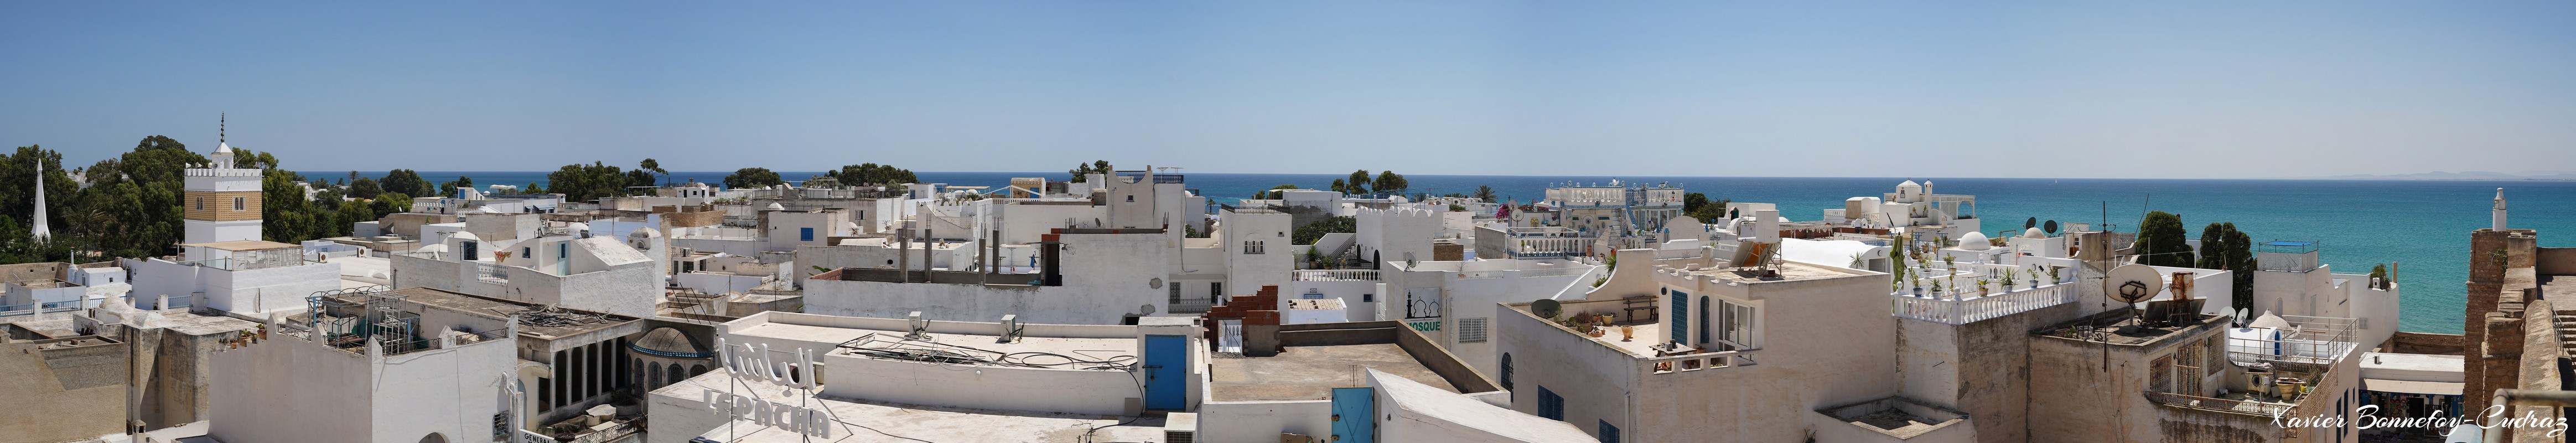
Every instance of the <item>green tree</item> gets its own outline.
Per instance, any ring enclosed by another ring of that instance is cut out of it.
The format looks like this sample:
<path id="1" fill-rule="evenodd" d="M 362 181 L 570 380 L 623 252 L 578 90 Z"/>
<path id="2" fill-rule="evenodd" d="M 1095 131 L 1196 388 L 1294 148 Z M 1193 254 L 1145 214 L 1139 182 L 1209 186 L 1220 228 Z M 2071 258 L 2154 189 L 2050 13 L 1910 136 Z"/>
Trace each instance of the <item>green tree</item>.
<path id="1" fill-rule="evenodd" d="M 412 198 L 402 193 L 389 192 L 382 194 L 378 198 L 370 201 L 369 208 L 373 216 L 369 219 L 378 219 L 391 214 L 408 212 L 413 203 Z"/>
<path id="2" fill-rule="evenodd" d="M 1382 171 L 1371 185 L 1373 189 L 1380 193 L 1388 193 L 1401 191 L 1409 189 L 1409 182 L 1405 177 L 1390 170 L 1391 171 Z"/>
<path id="3" fill-rule="evenodd" d="M 648 171 L 660 179 L 667 180 L 668 172 L 660 166 L 657 160 L 651 158 L 647 158 L 640 161 L 638 171 Z"/>
<path id="4" fill-rule="evenodd" d="M 1369 171 L 1364 169 L 1355 171 L 1345 181 L 1348 190 L 1342 191 L 1351 194 L 1367 194 L 1372 180 Z"/>
<path id="5" fill-rule="evenodd" d="M 1726 199 L 1711 199 L 1703 193 L 1691 192 L 1684 195 L 1684 215 L 1690 216 L 1699 220 L 1704 223 L 1715 223 L 1728 218 L 1724 212 L 1725 207 L 1731 201 Z"/>
<path id="6" fill-rule="evenodd" d="M 348 195 L 354 197 L 362 199 L 373 199 L 384 192 L 375 180 L 361 177 L 348 183 Z"/>
<path id="7" fill-rule="evenodd" d="M 588 165 L 573 164 L 564 166 L 548 175 L 551 192 L 565 195 L 566 201 L 585 202 L 604 197 L 625 196 L 632 178 L 619 167 L 605 165 L 596 161 Z"/>
<path id="8" fill-rule="evenodd" d="M 1298 186 L 1291 184 L 1284 184 L 1275 186 L 1266 190 L 1256 192 L 1250 199 L 1270 199 L 1277 198 L 1276 191 L 1287 189 L 1299 189 Z"/>
<path id="9" fill-rule="evenodd" d="M 766 168 L 752 167 L 739 169 L 723 179 L 724 186 L 728 189 L 740 189 L 775 185 L 783 183 L 782 177 Z M 561 185 L 557 184 L 555 189 L 560 189 Z"/>
<path id="10" fill-rule="evenodd" d="M 1496 195 L 1491 186 L 1480 185 L 1472 196 L 1484 202 L 1493 203 L 1496 199 Z"/>
<path id="11" fill-rule="evenodd" d="M 164 136 L 144 137 L 134 149 L 117 157 L 100 161 L 83 170 L 89 186 L 80 189 L 77 198 L 63 198 L 73 206 L 71 212 L 100 220 L 99 225 L 77 227 L 86 231 L 82 243 L 109 256 L 134 257 L 170 255 L 176 252 L 176 244 L 184 238 L 182 195 L 185 169 L 209 162 L 206 157 L 189 151 L 182 143 Z M 56 198 L 49 186 L 49 203 Z"/>
<path id="12" fill-rule="evenodd" d="M 1330 233 L 1356 233 L 1356 223 L 1354 217 L 1344 216 L 1335 216 L 1295 228 L 1292 235 L 1292 244 L 1313 244 L 1324 235 Z"/>
<path id="13" fill-rule="evenodd" d="M 2140 252 L 2139 263 L 2154 266 L 2189 267 L 2195 264 L 2194 254 L 2186 241 L 2187 231 L 2179 215 L 2160 211 L 2152 211 L 2146 215 L 2140 226 L 2138 245 Z"/>
<path id="14" fill-rule="evenodd" d="M 2198 255 L 2197 268 L 2226 270 L 2231 272 L 2235 309 L 2250 309 L 2252 305 L 2253 278 L 2257 263 L 2249 237 L 2240 231 L 2231 223 L 2212 223 L 2204 228 L 2200 236 L 2201 246 Z"/>
<path id="15" fill-rule="evenodd" d="M 459 176 L 456 180 L 447 182 L 442 182 L 436 190 L 439 195 L 453 195 L 461 188 L 473 188 L 474 186 L 470 177 L 463 176 Z"/>
<path id="16" fill-rule="evenodd" d="M 864 163 L 856 165 L 846 165 L 835 171 L 826 173 L 825 177 L 832 178 L 844 185 L 855 186 L 890 186 L 920 182 L 912 171 L 894 167 L 890 165 L 881 165 L 873 163 Z"/>
<path id="17" fill-rule="evenodd" d="M 1345 180 L 1336 178 L 1329 186 L 1329 190 L 1336 192 L 1341 192 L 1346 194 L 1350 194 L 1349 186 Z"/>
<path id="18" fill-rule="evenodd" d="M 378 181 L 383 192 L 391 192 L 414 196 L 443 194 L 432 189 L 432 185 L 412 170 L 406 169 L 393 169 L 388 172 L 384 178 Z"/>
<path id="19" fill-rule="evenodd" d="M 1077 167 L 1067 171 L 1071 176 L 1068 182 L 1081 183 L 1087 181 L 1087 175 L 1095 173 L 1104 174 L 1112 173 L 1111 166 L 1109 162 L 1105 160 L 1097 160 L 1088 164 L 1077 164 Z"/>

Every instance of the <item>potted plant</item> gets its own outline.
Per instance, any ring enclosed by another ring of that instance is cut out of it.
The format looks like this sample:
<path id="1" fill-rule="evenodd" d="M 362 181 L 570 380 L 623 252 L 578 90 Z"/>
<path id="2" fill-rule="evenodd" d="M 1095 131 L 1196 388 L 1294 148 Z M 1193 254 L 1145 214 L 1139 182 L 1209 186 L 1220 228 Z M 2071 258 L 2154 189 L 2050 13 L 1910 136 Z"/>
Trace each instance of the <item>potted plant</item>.
<path id="1" fill-rule="evenodd" d="M 2060 267 L 2052 266 L 2048 268 L 2051 283 L 2063 282 L 2063 281 L 2059 276 Z"/>
<path id="2" fill-rule="evenodd" d="M 1989 285 L 1991 281 L 1990 279 L 1978 279 L 1976 282 L 1980 296 L 1988 295 L 1989 291 Z"/>
<path id="3" fill-rule="evenodd" d="M 1909 279 L 1913 295 L 1918 298 L 1923 296 L 1925 292 L 1922 280 L 1918 278 Z"/>
<path id="4" fill-rule="evenodd" d="M 1931 283 L 1930 290 L 1935 297 L 1942 295 L 1943 291 L 1940 281 L 1937 279 Z"/>
<path id="5" fill-rule="evenodd" d="M 2001 280 L 2006 292 L 2011 292 L 2016 286 L 2017 282 L 2014 280 L 2017 274 L 2013 268 L 2005 268 Z"/>

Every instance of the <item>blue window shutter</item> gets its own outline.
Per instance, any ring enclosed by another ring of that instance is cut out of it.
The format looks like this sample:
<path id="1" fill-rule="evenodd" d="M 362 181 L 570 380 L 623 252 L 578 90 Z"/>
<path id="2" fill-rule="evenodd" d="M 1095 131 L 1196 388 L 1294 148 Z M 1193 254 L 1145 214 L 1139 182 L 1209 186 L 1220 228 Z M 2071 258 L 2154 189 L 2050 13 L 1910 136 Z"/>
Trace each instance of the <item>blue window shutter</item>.
<path id="1" fill-rule="evenodd" d="M 801 241 L 813 241 L 813 228 L 808 227 L 806 228 L 800 228 L 801 237 Z"/>

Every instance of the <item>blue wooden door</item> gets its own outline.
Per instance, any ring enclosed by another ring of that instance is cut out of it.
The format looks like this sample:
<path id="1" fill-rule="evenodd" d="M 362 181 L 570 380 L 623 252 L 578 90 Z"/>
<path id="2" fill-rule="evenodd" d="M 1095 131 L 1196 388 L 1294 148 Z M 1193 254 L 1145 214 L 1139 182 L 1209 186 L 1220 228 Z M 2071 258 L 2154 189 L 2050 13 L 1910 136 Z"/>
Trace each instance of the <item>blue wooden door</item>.
<path id="1" fill-rule="evenodd" d="M 1187 347 L 1185 337 L 1174 335 L 1148 335 L 1146 344 L 1144 368 L 1146 380 L 1146 409 L 1177 410 L 1186 408 L 1186 381 Z"/>
<path id="2" fill-rule="evenodd" d="M 1336 388 L 1332 389 L 1331 406 L 1333 414 L 1332 435 L 1336 443 L 1372 443 L 1374 439 L 1374 427 L 1375 421 L 1373 388 L 1360 387 L 1356 388 Z"/>

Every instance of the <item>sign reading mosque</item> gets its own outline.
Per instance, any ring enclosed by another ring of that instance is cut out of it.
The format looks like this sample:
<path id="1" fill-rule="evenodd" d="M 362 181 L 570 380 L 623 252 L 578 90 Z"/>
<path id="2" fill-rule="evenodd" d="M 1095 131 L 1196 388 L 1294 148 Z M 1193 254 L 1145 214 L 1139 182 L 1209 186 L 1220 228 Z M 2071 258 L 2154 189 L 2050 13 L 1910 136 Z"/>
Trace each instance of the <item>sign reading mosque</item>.
<path id="1" fill-rule="evenodd" d="M 804 407 L 715 389 L 702 390 L 702 401 L 711 411 L 813 437 L 831 437 L 831 424 L 835 421 L 828 410 Z M 776 361 L 767 344 L 733 346 L 719 338 L 718 343 L 727 372 L 736 379 L 799 390 L 810 396 L 814 386 L 814 365 L 805 363 L 813 361 L 813 352 L 803 348 L 796 349 L 794 360 L 787 362 Z"/>

